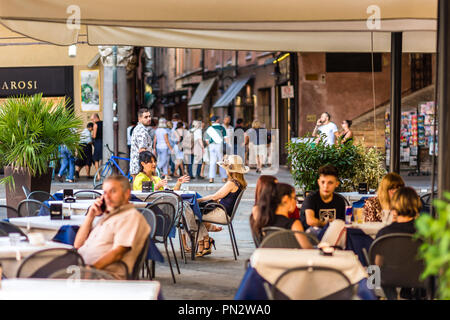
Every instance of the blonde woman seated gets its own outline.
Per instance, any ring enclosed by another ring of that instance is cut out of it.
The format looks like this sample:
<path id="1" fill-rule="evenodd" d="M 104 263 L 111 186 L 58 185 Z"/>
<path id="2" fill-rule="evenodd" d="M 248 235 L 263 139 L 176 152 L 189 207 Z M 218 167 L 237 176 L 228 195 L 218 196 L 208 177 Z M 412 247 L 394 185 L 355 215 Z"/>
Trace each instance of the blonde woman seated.
<path id="1" fill-rule="evenodd" d="M 238 196 L 242 190 L 246 189 L 247 183 L 243 175 L 248 172 L 249 168 L 243 165 L 243 161 L 241 157 L 237 155 L 230 155 L 222 162 L 217 164 L 227 171 L 227 182 L 214 194 L 198 199 L 200 206 L 203 207 L 208 203 L 213 202 L 217 202 L 224 206 L 227 212 L 224 212 L 222 208 L 216 208 L 209 212 L 203 214 L 203 219 L 214 222 L 222 223 L 226 223 L 227 220 L 225 215 L 231 216 L 235 204 Z M 210 238 L 207 231 L 212 227 L 209 223 L 202 223 L 199 230 L 198 240 L 198 249 L 197 256 L 203 256 L 211 253 L 211 245 L 215 245 L 214 239 Z"/>
<path id="2" fill-rule="evenodd" d="M 155 155 L 148 151 L 144 151 L 139 154 L 139 158 L 140 170 L 139 174 L 134 178 L 133 183 L 133 191 L 142 191 L 142 182 L 147 181 L 152 181 L 154 185 L 154 190 L 159 191 L 163 190 L 167 185 L 167 180 L 159 177 L 156 172 L 157 165 L 157 161 Z M 188 174 L 179 178 L 174 186 L 173 190 L 180 190 L 181 185 L 186 182 L 190 180 Z"/>
<path id="3" fill-rule="evenodd" d="M 383 177 L 380 183 L 378 188 L 376 197 L 370 198 L 365 201 L 364 209 L 365 221 L 368 222 L 380 222 L 387 219 L 389 215 L 391 208 L 391 200 L 395 192 L 400 188 L 406 186 L 402 178 L 399 174 L 392 172 Z"/>

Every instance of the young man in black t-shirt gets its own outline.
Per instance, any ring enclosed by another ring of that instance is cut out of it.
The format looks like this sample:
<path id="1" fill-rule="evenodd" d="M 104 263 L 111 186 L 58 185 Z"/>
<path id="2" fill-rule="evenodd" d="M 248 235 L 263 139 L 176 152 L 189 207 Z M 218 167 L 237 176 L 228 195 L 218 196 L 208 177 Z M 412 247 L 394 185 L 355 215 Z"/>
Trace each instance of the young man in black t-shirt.
<path id="1" fill-rule="evenodd" d="M 319 178 L 318 180 L 319 190 L 308 195 L 302 205 L 300 219 L 305 229 L 305 230 L 310 227 L 323 227 L 328 223 L 336 219 L 340 219 L 345 220 L 345 206 L 346 206 L 344 198 L 338 195 L 334 191 L 339 185 L 338 174 L 337 169 L 331 165 L 327 165 L 319 168 Z"/>

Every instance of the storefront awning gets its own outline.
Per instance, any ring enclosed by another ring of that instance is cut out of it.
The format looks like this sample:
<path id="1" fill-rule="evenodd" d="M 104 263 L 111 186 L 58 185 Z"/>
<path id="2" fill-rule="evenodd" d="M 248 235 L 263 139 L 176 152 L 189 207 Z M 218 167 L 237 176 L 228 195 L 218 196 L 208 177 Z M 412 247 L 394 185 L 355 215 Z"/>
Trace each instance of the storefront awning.
<path id="1" fill-rule="evenodd" d="M 235 80 L 225 92 L 213 106 L 214 107 L 227 107 L 240 91 L 246 84 L 250 78 L 250 76 L 249 76 Z"/>
<path id="2" fill-rule="evenodd" d="M 175 0 L 158 1 L 154 0 L 98 0 L 94 1 L 80 0 L 0 0 L 0 22 L 11 30 L 35 39 L 61 45 L 69 45 L 77 43 L 79 36 L 86 36 L 89 45 L 118 45 L 245 50 L 311 52 L 390 52 L 390 32 L 403 32 L 403 52 L 436 52 L 437 0 L 339 0 L 306 0 L 302 1 L 282 0 L 234 0 L 206 2 L 202 0 L 179 1 Z"/>
<path id="3" fill-rule="evenodd" d="M 202 105 L 206 97 L 209 93 L 215 81 L 215 78 L 209 78 L 211 79 L 204 80 L 200 82 L 188 104 L 189 107 L 198 107 Z"/>

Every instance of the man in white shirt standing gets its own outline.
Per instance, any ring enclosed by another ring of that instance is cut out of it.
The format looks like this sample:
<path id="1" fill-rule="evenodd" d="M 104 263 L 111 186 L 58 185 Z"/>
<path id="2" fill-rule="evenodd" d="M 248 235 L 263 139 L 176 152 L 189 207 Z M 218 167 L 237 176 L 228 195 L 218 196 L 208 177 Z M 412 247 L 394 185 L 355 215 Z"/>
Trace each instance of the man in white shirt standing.
<path id="1" fill-rule="evenodd" d="M 316 125 L 312 134 L 313 137 L 317 137 L 316 142 L 317 142 L 321 134 L 325 134 L 325 143 L 328 145 L 332 145 L 335 143 L 338 130 L 336 124 L 330 121 L 331 117 L 328 112 L 323 112 L 325 113 L 322 113 L 319 119 L 316 124 Z"/>

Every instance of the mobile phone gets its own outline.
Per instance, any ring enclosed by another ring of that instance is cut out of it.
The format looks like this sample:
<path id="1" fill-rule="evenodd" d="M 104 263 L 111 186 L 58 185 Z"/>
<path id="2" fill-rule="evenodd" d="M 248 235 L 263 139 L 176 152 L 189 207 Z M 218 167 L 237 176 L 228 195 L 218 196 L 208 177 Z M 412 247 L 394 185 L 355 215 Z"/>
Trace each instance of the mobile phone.
<path id="1" fill-rule="evenodd" d="M 105 212 L 106 208 L 106 206 L 105 199 L 102 199 L 102 203 L 100 207 L 101 211 L 104 212 Z"/>

